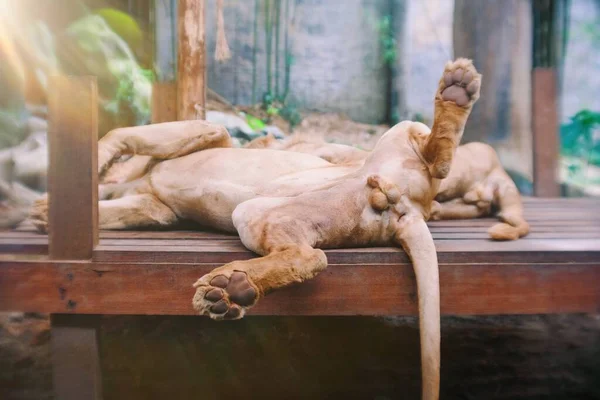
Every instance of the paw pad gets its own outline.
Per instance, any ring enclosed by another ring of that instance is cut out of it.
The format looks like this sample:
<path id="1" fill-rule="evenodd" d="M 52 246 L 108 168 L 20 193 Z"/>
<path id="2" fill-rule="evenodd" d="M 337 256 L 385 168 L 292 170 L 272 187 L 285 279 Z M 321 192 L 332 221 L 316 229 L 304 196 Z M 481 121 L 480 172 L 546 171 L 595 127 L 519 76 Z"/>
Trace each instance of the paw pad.
<path id="1" fill-rule="evenodd" d="M 446 101 L 452 101 L 461 106 L 467 106 L 474 96 L 478 93 L 480 86 L 480 80 L 475 78 L 479 76 L 472 65 L 468 65 L 463 68 L 459 67 L 452 71 L 452 66 L 446 69 L 443 78 L 444 87 L 441 93 L 442 99 Z"/>
<path id="2" fill-rule="evenodd" d="M 252 286 L 246 273 L 239 271 L 233 271 L 229 277 L 223 274 L 217 275 L 212 278 L 207 285 L 198 284 L 196 295 L 194 298 L 194 307 L 202 314 L 206 314 L 215 319 L 237 319 L 242 317 L 244 313 L 244 309 L 253 305 L 256 301 L 258 297 L 257 290 Z"/>

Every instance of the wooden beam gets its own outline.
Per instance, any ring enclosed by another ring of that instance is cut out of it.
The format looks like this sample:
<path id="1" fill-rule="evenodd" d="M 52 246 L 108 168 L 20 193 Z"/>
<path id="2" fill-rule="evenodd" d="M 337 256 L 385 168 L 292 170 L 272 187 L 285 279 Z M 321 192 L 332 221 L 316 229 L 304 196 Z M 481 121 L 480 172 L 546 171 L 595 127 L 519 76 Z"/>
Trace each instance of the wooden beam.
<path id="1" fill-rule="evenodd" d="M 533 71 L 532 83 L 533 111 L 533 130 L 534 188 L 534 195 L 541 197 L 555 197 L 560 196 L 560 187 L 558 181 L 559 132 L 557 98 L 557 70 L 552 67 L 535 67 Z"/>
<path id="2" fill-rule="evenodd" d="M 206 92 L 206 60 L 205 37 L 205 0 L 179 0 L 178 7 L 178 57 L 177 96 L 177 120 L 184 120 L 205 119 Z"/>
<path id="3" fill-rule="evenodd" d="M 97 86 L 96 77 L 52 76 L 49 85 L 49 167 L 48 171 L 49 225 L 49 256 L 54 259 L 89 259 L 98 240 L 98 184 L 97 163 L 98 119 Z"/>
<path id="4" fill-rule="evenodd" d="M 16 310 L 52 313 L 178 315 L 194 315 L 191 302 L 194 292 L 192 284 L 200 277 L 221 264 L 110 263 L 5 261 L 0 263 L 0 311 Z M 600 311 L 600 252 L 595 252 L 595 261 L 588 263 L 560 263 L 516 264 L 488 263 L 440 264 L 441 310 L 444 315 L 528 314 L 594 312 Z M 332 265 L 314 279 L 299 285 L 277 291 L 265 297 L 250 311 L 252 315 L 415 315 L 417 298 L 413 270 L 411 264 L 366 264 Z"/>
<path id="5" fill-rule="evenodd" d="M 102 400 L 102 385 L 100 361 L 98 349 L 98 340 L 99 316 L 89 316 L 55 314 L 51 316 L 51 340 L 55 399 L 68 400 L 78 400 L 83 399 Z"/>

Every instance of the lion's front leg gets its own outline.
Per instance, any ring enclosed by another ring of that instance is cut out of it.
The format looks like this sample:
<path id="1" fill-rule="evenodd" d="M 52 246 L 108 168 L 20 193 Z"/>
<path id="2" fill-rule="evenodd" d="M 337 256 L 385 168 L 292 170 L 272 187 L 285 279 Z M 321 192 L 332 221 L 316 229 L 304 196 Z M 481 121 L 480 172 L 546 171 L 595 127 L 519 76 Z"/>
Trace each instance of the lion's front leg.
<path id="1" fill-rule="evenodd" d="M 449 173 L 456 148 L 461 140 L 464 128 L 473 106 L 479 97 L 481 77 L 470 60 L 460 58 L 447 64 L 439 83 L 435 98 L 435 104 L 434 121 L 431 133 L 423 150 L 423 155 L 430 167 L 430 173 L 435 178 L 441 179 L 446 178 Z"/>
<path id="2" fill-rule="evenodd" d="M 297 212 L 284 208 L 277 208 L 285 200 L 274 198 L 259 198 L 240 204 L 232 214 L 233 222 L 245 246 L 264 257 L 243 261 L 236 261 L 225 265 L 200 278 L 195 284 L 196 292 L 193 301 L 194 308 L 201 314 L 207 315 L 214 319 L 238 319 L 262 297 L 277 289 L 313 278 L 327 266 L 327 260 L 324 251 L 313 248 L 315 232 L 311 224 L 297 217 Z"/>
<path id="3" fill-rule="evenodd" d="M 324 251 L 301 245 L 290 245 L 289 247 L 278 249 L 263 257 L 244 261 L 236 261 L 217 268 L 208 274 L 200 278 L 194 285 L 196 291 L 193 301 L 193 306 L 200 314 L 209 316 L 217 320 L 242 318 L 248 309 L 255 305 L 260 298 L 274 290 L 287 286 L 294 283 L 299 283 L 314 277 L 328 265 Z"/>

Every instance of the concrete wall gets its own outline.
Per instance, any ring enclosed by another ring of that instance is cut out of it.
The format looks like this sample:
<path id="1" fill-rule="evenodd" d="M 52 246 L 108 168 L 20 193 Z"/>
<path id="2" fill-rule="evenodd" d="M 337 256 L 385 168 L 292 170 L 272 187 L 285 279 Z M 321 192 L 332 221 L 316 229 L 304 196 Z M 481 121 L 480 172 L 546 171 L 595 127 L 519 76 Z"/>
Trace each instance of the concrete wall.
<path id="1" fill-rule="evenodd" d="M 600 2 L 593 0 L 571 0 L 569 41 L 567 45 L 561 103 L 562 109 L 561 117 L 563 121 L 585 108 L 595 111 L 600 111 L 600 59 Z"/>
<path id="2" fill-rule="evenodd" d="M 290 87 L 291 94 L 301 108 L 325 111 L 345 112 L 353 119 L 363 122 L 378 123 L 386 118 L 388 76 L 382 61 L 377 25 L 383 16 L 389 13 L 389 2 L 374 0 L 300 0 L 287 2 L 283 0 L 281 7 L 279 86 L 283 93 L 285 56 L 284 51 L 284 29 L 287 25 L 294 62 L 291 68 Z M 214 61 L 216 22 L 214 1 L 207 2 L 207 47 L 210 55 L 208 69 L 208 85 L 233 103 L 248 104 L 253 102 L 252 84 L 253 68 L 257 68 L 257 88 L 254 100 L 259 101 L 267 88 L 266 69 L 267 56 L 265 40 L 265 15 L 261 0 L 259 14 L 255 16 L 255 1 L 241 0 L 230 0 L 225 2 L 225 16 L 227 36 L 233 55 L 228 63 L 219 64 Z M 258 41 L 256 50 L 257 64 L 253 64 L 254 32 L 254 18 L 258 18 Z M 276 66 L 276 52 L 272 51 L 273 91 L 275 90 Z M 285 18 L 286 3 L 290 5 L 288 23 Z"/>

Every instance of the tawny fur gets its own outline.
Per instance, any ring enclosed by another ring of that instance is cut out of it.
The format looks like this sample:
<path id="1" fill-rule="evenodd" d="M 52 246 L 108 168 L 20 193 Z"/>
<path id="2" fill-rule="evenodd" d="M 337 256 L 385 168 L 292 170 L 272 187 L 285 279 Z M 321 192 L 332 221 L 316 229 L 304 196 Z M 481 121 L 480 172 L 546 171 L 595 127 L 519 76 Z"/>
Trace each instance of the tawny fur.
<path id="1" fill-rule="evenodd" d="M 441 181 L 440 188 L 433 204 L 430 219 L 435 220 L 464 219 L 496 215 L 502 222 L 491 227 L 488 232 L 493 240 L 514 240 L 529 234 L 529 226 L 523 216 L 523 207 L 521 197 L 515 184 L 503 168 L 494 149 L 486 144 L 474 142 L 460 146 L 456 149 L 448 176 Z M 256 139 L 247 144 L 246 148 L 266 148 L 300 152 L 315 155 L 335 164 L 354 165 L 358 170 L 371 152 L 344 145 L 328 143 L 322 139 L 313 136 L 295 135 L 283 141 L 279 141 L 273 137 L 267 136 Z M 404 166 L 408 168 L 415 167 L 419 168 L 423 166 L 422 162 L 413 163 L 405 162 Z"/>
<path id="2" fill-rule="evenodd" d="M 121 129 L 109 133 L 99 143 L 99 173 L 106 171 L 118 156 L 130 154 L 152 157 L 154 163 L 143 176 L 128 185 L 106 185 L 102 187 L 103 198 L 99 203 L 100 229 L 170 226 L 179 220 L 193 220 L 208 227 L 238 233 L 244 246 L 263 257 L 230 263 L 214 270 L 197 281 L 193 305 L 199 313 L 215 319 L 239 319 L 262 297 L 279 288 L 313 278 L 327 266 L 327 257 L 321 249 L 366 246 L 402 246 L 413 262 L 418 285 L 423 385 L 423 399 L 437 399 L 439 395 L 440 325 L 438 266 L 434 243 L 425 221 L 431 215 L 435 197 L 441 192 L 440 179 L 447 175 L 467 118 L 478 96 L 481 79 L 470 60 L 460 59 L 447 64 L 435 98 L 435 120 L 432 130 L 420 123 L 405 121 L 393 127 L 381 138 L 373 151 L 364 159 L 338 164 L 327 161 L 321 156 L 299 152 L 268 149 L 234 149 L 225 128 L 202 121 L 177 122 Z M 33 222 L 42 230 L 47 229 L 47 200 L 37 201 L 32 214 Z"/>

